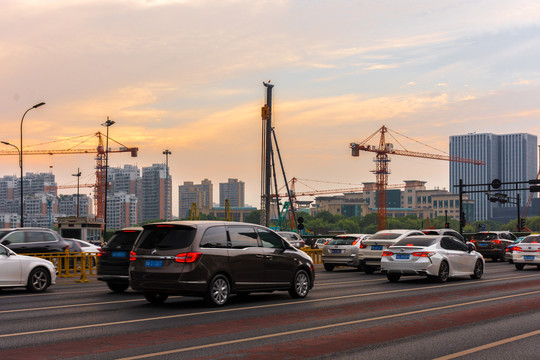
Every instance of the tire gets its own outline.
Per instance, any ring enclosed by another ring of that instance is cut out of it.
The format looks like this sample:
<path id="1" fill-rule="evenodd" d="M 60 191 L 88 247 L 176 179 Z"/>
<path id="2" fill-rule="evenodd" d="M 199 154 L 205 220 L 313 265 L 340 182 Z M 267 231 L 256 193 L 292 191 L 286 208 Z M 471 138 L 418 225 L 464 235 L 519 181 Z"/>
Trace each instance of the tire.
<path id="1" fill-rule="evenodd" d="M 324 269 L 327 271 L 332 272 L 335 266 L 330 264 L 324 264 Z"/>
<path id="2" fill-rule="evenodd" d="M 226 304 L 229 299 L 231 290 L 229 281 L 224 275 L 218 274 L 212 278 L 205 297 L 205 301 L 207 305 L 212 306 L 222 306 Z"/>
<path id="3" fill-rule="evenodd" d="M 160 304 L 164 303 L 167 299 L 169 294 L 163 293 L 149 292 L 145 292 L 144 295 L 147 301 L 151 303 L 152 304 Z"/>
<path id="4" fill-rule="evenodd" d="M 484 271 L 484 267 L 482 261 L 483 260 L 478 259 L 475 264 L 474 270 L 472 275 L 470 275 L 471 279 L 480 279 L 482 276 Z"/>
<path id="5" fill-rule="evenodd" d="M 520 264 L 516 263 L 514 264 L 517 270 L 523 270 L 524 268 L 524 264 Z"/>
<path id="6" fill-rule="evenodd" d="M 307 272 L 301 269 L 302 270 L 298 270 L 294 276 L 293 284 L 289 291 L 290 296 L 294 298 L 302 298 L 306 297 L 309 291 L 310 287 L 311 280 Z"/>
<path id="7" fill-rule="evenodd" d="M 401 276 L 401 274 L 397 273 L 387 273 L 387 279 L 391 282 L 398 282 Z"/>
<path id="8" fill-rule="evenodd" d="M 27 283 L 27 289 L 32 292 L 44 292 L 50 285 L 51 279 L 48 270 L 42 267 L 36 267 L 30 272 Z"/>
<path id="9" fill-rule="evenodd" d="M 107 284 L 111 291 L 118 293 L 124 292 L 129 286 L 129 282 L 107 281 Z"/>
<path id="10" fill-rule="evenodd" d="M 364 272 L 367 274 L 373 274 L 375 271 L 376 270 L 375 267 L 370 266 L 366 265 L 364 267 Z"/>
<path id="11" fill-rule="evenodd" d="M 446 261 L 442 261 L 439 268 L 439 272 L 438 274 L 435 278 L 436 281 L 440 283 L 443 283 L 447 281 L 449 276 L 449 266 L 447 262 Z"/>

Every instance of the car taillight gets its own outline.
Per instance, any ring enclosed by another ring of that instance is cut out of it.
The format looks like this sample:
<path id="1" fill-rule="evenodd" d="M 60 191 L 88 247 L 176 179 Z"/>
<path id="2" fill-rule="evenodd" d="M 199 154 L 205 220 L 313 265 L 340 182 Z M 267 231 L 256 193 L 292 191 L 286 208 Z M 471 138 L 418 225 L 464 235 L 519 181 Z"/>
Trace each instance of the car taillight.
<path id="1" fill-rule="evenodd" d="M 476 243 L 476 240 L 475 239 L 471 239 L 472 244 L 473 243 Z"/>
<path id="2" fill-rule="evenodd" d="M 522 251 L 522 248 L 518 246 L 514 246 L 512 250 L 515 251 L 519 251 L 517 252 Z"/>
<path id="3" fill-rule="evenodd" d="M 436 252 L 413 252 L 412 255 L 418 257 L 430 257 L 436 254 L 434 253 Z"/>
<path id="4" fill-rule="evenodd" d="M 363 249 L 368 247 L 369 246 L 363 243 L 361 243 L 359 247 Z"/>
<path id="5" fill-rule="evenodd" d="M 500 244 L 502 242 L 499 240 L 494 240 L 492 241 L 496 244 Z"/>
<path id="6" fill-rule="evenodd" d="M 134 251 L 130 251 L 130 255 L 129 260 L 131 261 L 135 261 L 136 259 L 136 253 Z"/>
<path id="7" fill-rule="evenodd" d="M 392 256 L 393 254 L 393 252 L 389 251 L 383 251 L 382 255 L 383 257 L 386 256 Z"/>
<path id="8" fill-rule="evenodd" d="M 202 253 L 198 252 L 189 252 L 187 253 L 181 253 L 176 255 L 175 257 L 175 261 L 181 263 L 192 263 L 198 261 L 202 255 Z"/>
<path id="9" fill-rule="evenodd" d="M 99 248 L 98 251 L 99 251 L 98 256 L 101 256 L 107 254 L 107 251 L 101 248 Z"/>
<path id="10" fill-rule="evenodd" d="M 358 240 L 355 240 L 352 244 L 352 245 L 356 245 L 358 242 Z"/>
<path id="11" fill-rule="evenodd" d="M 328 244 L 330 240 L 329 240 L 325 242 L 324 245 L 327 245 Z"/>

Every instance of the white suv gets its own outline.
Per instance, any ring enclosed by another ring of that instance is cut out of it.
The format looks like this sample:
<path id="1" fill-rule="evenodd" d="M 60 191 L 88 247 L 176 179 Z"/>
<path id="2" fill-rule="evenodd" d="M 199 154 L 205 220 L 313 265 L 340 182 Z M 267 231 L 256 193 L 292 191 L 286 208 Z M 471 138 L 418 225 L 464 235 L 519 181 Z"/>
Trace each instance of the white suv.
<path id="1" fill-rule="evenodd" d="M 411 236 L 426 236 L 423 232 L 416 230 L 395 229 L 393 230 L 382 230 L 372 235 L 367 239 L 362 241 L 358 254 L 359 261 L 366 274 L 371 274 L 376 270 L 380 268 L 380 265 L 383 251 L 401 239 Z"/>

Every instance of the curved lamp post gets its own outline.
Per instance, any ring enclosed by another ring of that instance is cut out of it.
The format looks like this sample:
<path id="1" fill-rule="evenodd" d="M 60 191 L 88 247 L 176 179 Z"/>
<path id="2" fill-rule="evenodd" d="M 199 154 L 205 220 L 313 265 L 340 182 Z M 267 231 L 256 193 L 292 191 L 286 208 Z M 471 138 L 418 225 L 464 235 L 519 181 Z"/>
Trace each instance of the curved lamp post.
<path id="1" fill-rule="evenodd" d="M 26 114 L 31 110 L 39 107 L 45 105 L 45 102 L 41 102 L 37 104 L 26 110 L 21 119 L 20 126 L 20 149 L 19 153 L 20 159 L 21 181 L 20 201 L 21 203 L 21 227 L 24 227 L 23 204 L 23 149 L 23 121 Z"/>

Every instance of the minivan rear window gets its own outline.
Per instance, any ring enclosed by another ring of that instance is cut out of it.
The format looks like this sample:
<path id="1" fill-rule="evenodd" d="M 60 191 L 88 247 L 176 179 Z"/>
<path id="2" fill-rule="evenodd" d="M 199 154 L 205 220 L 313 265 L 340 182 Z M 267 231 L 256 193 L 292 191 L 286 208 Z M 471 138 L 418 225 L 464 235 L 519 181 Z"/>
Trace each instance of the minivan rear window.
<path id="1" fill-rule="evenodd" d="M 409 237 L 400 240 L 396 242 L 393 246 L 410 246 L 427 247 L 433 245 L 437 240 L 437 238 L 423 237 Z"/>
<path id="2" fill-rule="evenodd" d="M 191 246 L 196 233 L 196 229 L 189 227 L 176 226 L 172 227 L 164 227 L 152 226 L 144 229 L 138 242 L 138 248 L 143 249 L 159 249 L 163 250 L 174 249 L 182 249 Z"/>

